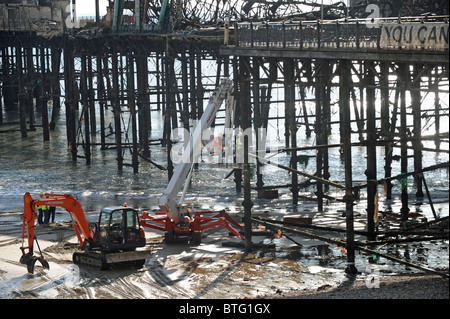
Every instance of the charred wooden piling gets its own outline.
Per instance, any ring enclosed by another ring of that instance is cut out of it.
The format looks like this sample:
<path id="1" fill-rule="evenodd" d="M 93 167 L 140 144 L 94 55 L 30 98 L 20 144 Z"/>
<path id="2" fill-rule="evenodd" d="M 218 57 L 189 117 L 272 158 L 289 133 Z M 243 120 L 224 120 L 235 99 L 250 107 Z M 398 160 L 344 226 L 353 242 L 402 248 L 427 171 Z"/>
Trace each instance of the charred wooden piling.
<path id="1" fill-rule="evenodd" d="M 337 87 L 339 93 L 339 115 L 342 153 L 345 166 L 346 238 L 348 273 L 355 273 L 354 215 L 353 208 L 361 188 L 354 185 L 353 176 L 352 134 L 357 134 L 361 143 L 366 149 L 366 163 L 367 231 L 369 240 L 375 239 L 375 229 L 378 216 L 378 184 L 384 183 L 388 199 L 392 193 L 391 180 L 398 180 L 401 194 L 401 220 L 408 221 L 410 209 L 409 190 L 407 177 L 411 171 L 408 162 L 410 149 L 414 149 L 414 170 L 421 171 L 423 146 L 420 141 L 423 128 L 421 104 L 423 92 L 432 92 L 436 86 L 432 82 L 434 71 L 446 76 L 439 78 L 448 84 L 448 72 L 441 73 L 448 68 L 448 50 L 443 47 L 432 52 L 416 43 L 399 43 L 403 51 L 393 56 L 386 54 L 389 50 L 396 50 L 385 36 L 386 30 L 397 27 L 384 25 L 378 35 L 357 21 L 353 24 L 344 25 L 323 23 L 277 24 L 262 23 L 236 24 L 234 42 L 220 49 L 221 54 L 260 59 L 265 70 L 273 70 L 272 60 L 283 62 L 283 69 L 279 73 L 284 74 L 285 124 L 286 148 L 291 149 L 290 172 L 296 172 L 297 137 L 290 139 L 298 126 L 306 125 L 305 133 L 309 134 L 307 121 L 299 122 L 300 116 L 292 112 L 297 101 L 304 101 L 303 94 L 297 100 L 290 87 L 314 87 L 315 107 L 311 117 L 315 117 L 314 132 L 317 144 L 315 181 L 317 206 L 318 211 L 324 210 L 324 197 L 330 183 L 322 183 L 334 178 L 328 168 L 328 151 L 330 147 L 327 142 L 331 133 L 330 92 Z M 377 169 L 377 152 L 380 146 L 385 148 L 385 178 L 379 179 Z M 400 147 L 400 174 L 392 178 L 393 147 Z M 423 197 L 421 175 L 413 173 L 417 197 Z M 297 182 L 293 175 L 291 186 L 293 205 L 298 203 Z M 356 39 L 347 35 L 335 37 L 344 27 L 349 32 L 356 32 Z M 305 36 L 305 29 L 316 30 L 316 37 Z M 421 82 L 421 76 L 428 74 L 429 84 Z M 251 82 L 265 81 L 253 76 L 258 73 L 253 72 Z M 445 22 L 439 26 L 444 30 L 449 30 Z M 381 96 L 379 108 L 377 104 L 377 91 Z M 395 97 L 393 103 L 389 97 L 392 91 Z M 273 78 L 267 76 L 266 81 L 270 82 Z M 411 113 L 413 121 L 408 121 Z M 408 94 L 412 104 L 407 101 Z M 285 36 L 289 31 L 290 39 Z M 359 93 L 359 102 L 355 93 Z M 353 113 L 350 106 L 353 101 Z M 351 53 L 347 48 L 353 48 Z M 436 153 L 442 150 L 434 149 Z M 377 118 L 378 111 L 381 117 Z"/>

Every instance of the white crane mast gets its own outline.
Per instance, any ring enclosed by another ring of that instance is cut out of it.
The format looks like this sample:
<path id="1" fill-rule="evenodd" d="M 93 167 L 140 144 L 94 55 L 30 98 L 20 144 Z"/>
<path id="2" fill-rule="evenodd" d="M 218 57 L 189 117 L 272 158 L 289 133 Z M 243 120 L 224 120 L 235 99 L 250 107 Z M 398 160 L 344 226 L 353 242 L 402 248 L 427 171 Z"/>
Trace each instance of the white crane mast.
<path id="1" fill-rule="evenodd" d="M 166 211 L 168 216 L 173 220 L 180 215 L 176 198 L 181 188 L 186 181 L 191 170 L 198 157 L 201 153 L 202 145 L 202 133 L 209 128 L 223 102 L 227 97 L 231 90 L 232 86 L 232 81 L 227 78 L 223 79 L 210 98 L 207 106 L 202 116 L 193 133 L 191 138 L 182 155 L 180 162 L 177 166 L 173 175 L 162 196 L 159 198 L 158 203 L 159 207 L 164 211 Z"/>

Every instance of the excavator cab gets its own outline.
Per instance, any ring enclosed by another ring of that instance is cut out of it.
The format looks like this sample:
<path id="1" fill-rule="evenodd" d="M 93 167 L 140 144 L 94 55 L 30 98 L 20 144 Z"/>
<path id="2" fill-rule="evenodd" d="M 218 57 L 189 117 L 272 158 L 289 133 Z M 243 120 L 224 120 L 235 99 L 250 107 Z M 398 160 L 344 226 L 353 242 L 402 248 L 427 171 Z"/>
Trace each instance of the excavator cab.
<path id="1" fill-rule="evenodd" d="M 103 208 L 100 213 L 98 227 L 95 235 L 98 239 L 96 247 L 100 247 L 102 251 L 109 252 L 120 251 L 118 250 L 126 251 L 133 250 L 138 247 L 144 247 L 146 244 L 144 229 L 141 227 L 139 218 L 138 211 L 134 209 L 126 207 L 114 207 L 112 208 Z"/>

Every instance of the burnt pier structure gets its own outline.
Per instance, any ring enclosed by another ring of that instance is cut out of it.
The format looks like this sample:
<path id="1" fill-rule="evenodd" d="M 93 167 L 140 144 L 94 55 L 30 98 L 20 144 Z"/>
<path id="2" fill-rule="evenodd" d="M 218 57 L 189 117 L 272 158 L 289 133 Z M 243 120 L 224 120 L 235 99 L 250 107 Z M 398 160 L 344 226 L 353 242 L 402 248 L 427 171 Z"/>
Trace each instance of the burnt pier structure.
<path id="1" fill-rule="evenodd" d="M 59 7 L 52 1 L 40 1 L 42 6 L 2 4 L 3 14 L 0 24 L 0 112 L 19 112 L 18 130 L 24 140 L 30 130 L 42 130 L 43 141 L 51 143 L 49 131 L 56 127 L 55 116 L 64 107 L 67 142 L 73 160 L 92 165 L 92 152 L 94 148 L 116 152 L 117 170 L 131 169 L 139 175 L 139 162 L 144 160 L 167 172 L 170 179 L 174 168 L 170 155 L 172 129 L 179 127 L 190 128 L 192 120 L 199 119 L 208 98 L 222 77 L 230 77 L 234 83 L 235 116 L 233 126 L 256 131 L 276 126 L 282 136 L 283 146 L 276 151 L 291 156 L 288 166 L 277 163 L 267 156 L 271 145 L 257 145 L 258 152 L 252 152 L 246 138 L 244 162 L 233 170 L 237 193 L 244 193 L 245 249 L 251 249 L 252 204 L 255 198 L 263 198 L 266 188 L 289 187 L 293 205 L 300 205 L 302 200 L 316 200 L 318 212 L 324 210 L 335 189 L 343 192 L 338 200 L 345 203 L 348 272 L 354 272 L 355 245 L 353 208 L 361 190 L 367 192 L 367 240 L 375 240 L 378 209 L 378 185 L 383 186 L 387 199 L 392 195 L 393 181 L 399 181 L 402 205 L 399 216 L 403 223 L 409 219 L 410 196 L 431 198 L 427 186 L 426 171 L 449 168 L 448 160 L 432 166 L 424 166 L 423 152 L 448 154 L 448 129 L 440 124 L 448 123 L 449 65 L 448 8 L 443 7 L 440 15 L 397 16 L 393 18 L 352 18 L 345 9 L 345 16 L 329 16 L 341 7 L 328 6 L 314 13 L 313 21 L 293 5 L 281 8 L 291 15 L 277 14 L 257 19 L 245 19 L 230 8 L 236 1 L 227 1 L 211 10 L 201 1 L 198 6 L 182 5 L 182 1 L 110 1 L 106 16 L 100 17 L 97 5 L 95 18 L 81 26 L 69 9 L 76 1 L 66 1 Z M 268 164 L 290 172 L 291 179 L 284 185 L 271 185 L 260 168 Z M 353 147 L 366 148 L 365 182 L 354 183 Z M 329 150 L 339 148 L 345 166 L 344 179 L 337 182 L 329 162 Z M 315 173 L 302 171 L 299 165 L 306 150 L 314 150 Z M 167 163 L 155 163 L 152 159 L 152 147 L 167 146 Z M 150 139 L 154 116 L 163 116 L 164 127 L 159 138 Z M 42 9 L 43 3 L 49 4 L 48 17 L 33 17 L 33 10 Z M 315 186 L 315 197 L 306 199 L 300 194 L 301 188 Z M 260 9 L 249 4 L 241 9 L 248 16 Z M 339 143 L 329 144 L 330 134 L 339 134 Z M 421 133 L 432 124 L 435 134 L 425 136 Z M 379 151 L 384 153 L 383 172 L 377 160 Z M 414 178 L 414 195 L 407 183 L 407 176 Z M 422 141 L 434 140 L 434 148 L 424 147 Z M 252 184 L 251 167 L 253 163 L 258 168 Z M 430 97 L 434 99 L 433 108 L 422 102 Z M 283 109 L 277 116 L 269 111 L 274 107 Z M 397 156 L 400 163 L 399 171 L 392 166 Z M 35 118 L 37 108 L 42 118 Z M 112 124 L 104 119 L 112 116 Z M 4 119 L 0 115 L 0 129 Z"/>

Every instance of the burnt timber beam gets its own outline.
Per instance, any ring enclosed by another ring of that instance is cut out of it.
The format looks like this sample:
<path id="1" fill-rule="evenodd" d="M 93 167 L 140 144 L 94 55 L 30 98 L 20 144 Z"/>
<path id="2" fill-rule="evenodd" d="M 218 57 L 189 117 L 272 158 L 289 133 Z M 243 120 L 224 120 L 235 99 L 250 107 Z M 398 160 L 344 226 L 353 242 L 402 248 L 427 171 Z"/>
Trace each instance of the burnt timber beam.
<path id="1" fill-rule="evenodd" d="M 448 64 L 448 52 L 431 52 L 398 50 L 394 51 L 382 50 L 347 50 L 339 49 L 329 50 L 325 49 L 317 50 L 304 50 L 284 48 L 266 48 L 262 47 L 254 48 L 246 48 L 233 46 L 229 46 L 219 48 L 219 54 L 224 56 L 233 55 L 240 56 L 263 57 L 284 59 L 288 58 L 305 59 L 358 60 L 385 62 L 391 62 L 443 64 Z"/>

